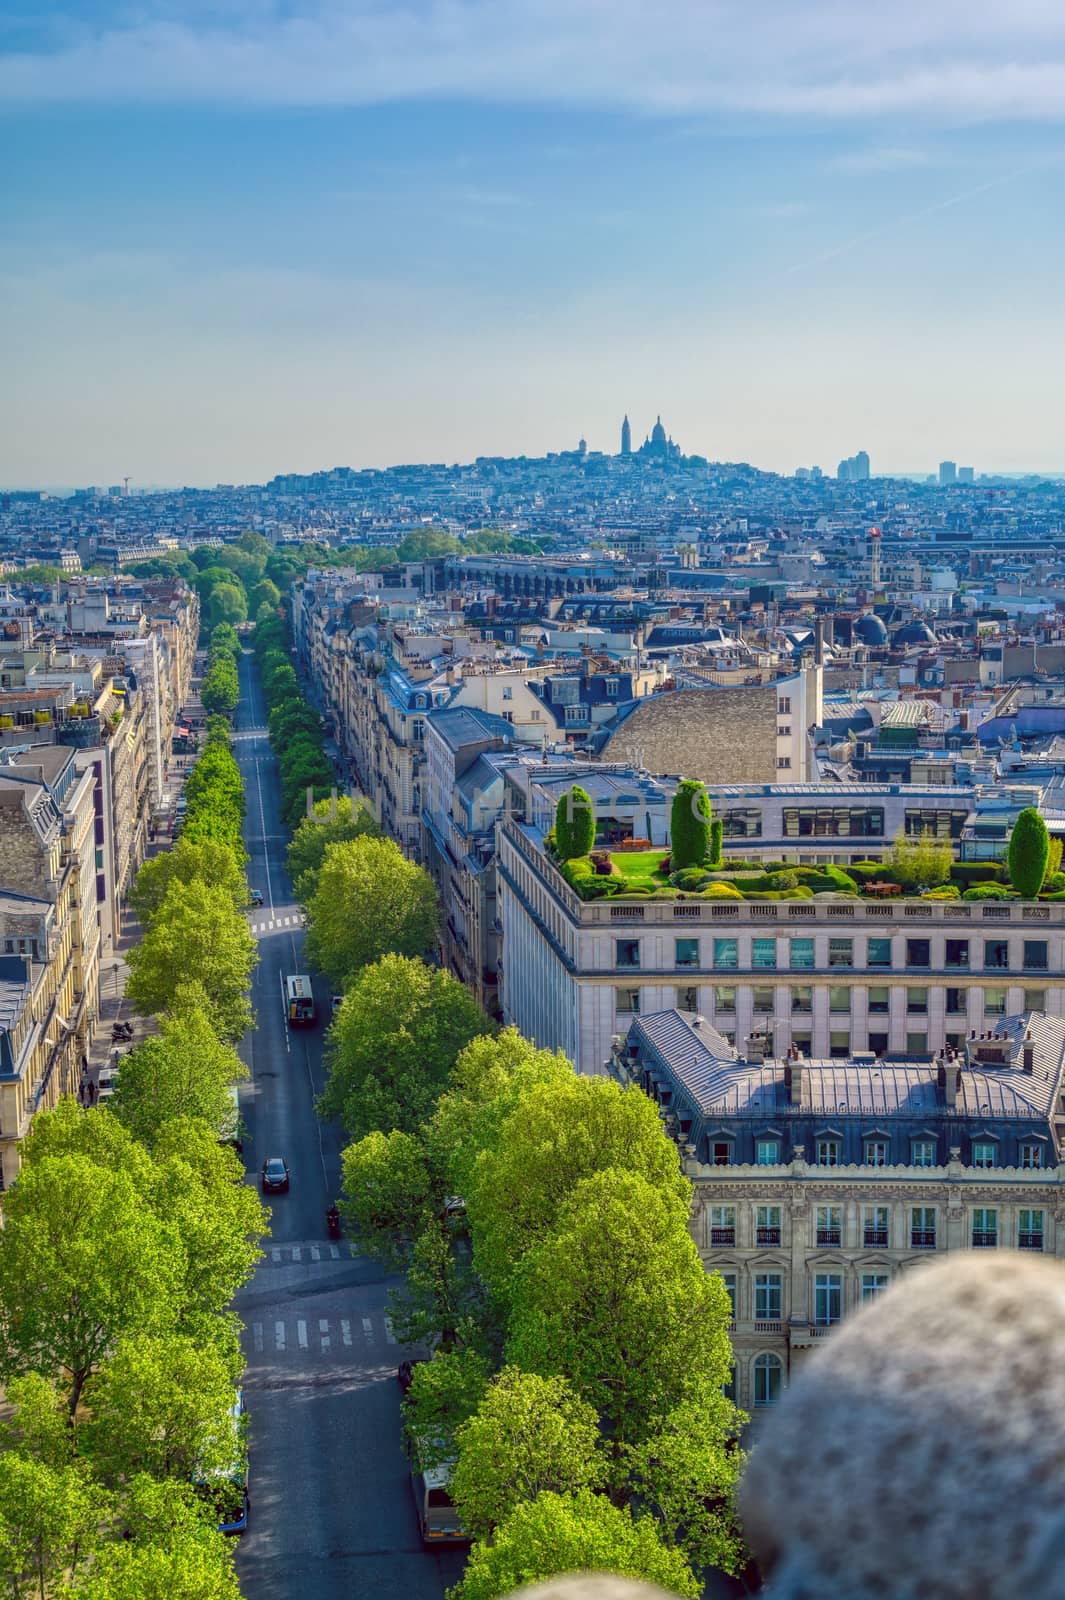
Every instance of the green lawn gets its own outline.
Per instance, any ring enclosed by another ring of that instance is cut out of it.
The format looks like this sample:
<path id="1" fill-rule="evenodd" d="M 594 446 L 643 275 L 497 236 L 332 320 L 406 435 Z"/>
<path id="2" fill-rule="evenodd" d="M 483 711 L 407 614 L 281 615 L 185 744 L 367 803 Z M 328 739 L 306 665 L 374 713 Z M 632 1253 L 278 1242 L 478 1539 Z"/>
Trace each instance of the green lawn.
<path id="1" fill-rule="evenodd" d="M 611 851 L 611 858 L 618 872 L 632 882 L 645 882 L 655 887 L 660 887 L 668 881 L 658 870 L 661 862 L 669 852 L 661 849 L 642 851 Z"/>

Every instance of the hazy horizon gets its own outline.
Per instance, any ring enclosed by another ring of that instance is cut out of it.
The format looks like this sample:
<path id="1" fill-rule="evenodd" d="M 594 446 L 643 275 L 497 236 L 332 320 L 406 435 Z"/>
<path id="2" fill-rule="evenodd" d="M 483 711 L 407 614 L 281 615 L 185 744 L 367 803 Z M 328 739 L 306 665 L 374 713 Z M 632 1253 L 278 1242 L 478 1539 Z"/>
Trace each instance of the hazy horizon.
<path id="1" fill-rule="evenodd" d="M 1060 474 L 1060 260 L 1065 230 L 1065 14 L 1042 0 L 1019 0 L 1007 16 L 944 0 L 932 11 L 905 0 L 885 15 L 818 0 L 797 8 L 780 0 L 674 0 L 664 8 L 642 0 L 415 0 L 385 9 L 365 0 L 202 0 L 180 9 L 163 0 L 48 0 L 0 21 L 0 107 L 5 147 L 5 230 L 0 246 L 0 481 L 13 484 L 254 482 L 329 465 L 540 454 L 577 445 L 614 451 L 625 410 L 638 443 L 658 413 L 684 450 L 782 472 L 868 450 L 875 473 L 894 461 L 931 473 L 942 458 L 1005 473 Z"/>

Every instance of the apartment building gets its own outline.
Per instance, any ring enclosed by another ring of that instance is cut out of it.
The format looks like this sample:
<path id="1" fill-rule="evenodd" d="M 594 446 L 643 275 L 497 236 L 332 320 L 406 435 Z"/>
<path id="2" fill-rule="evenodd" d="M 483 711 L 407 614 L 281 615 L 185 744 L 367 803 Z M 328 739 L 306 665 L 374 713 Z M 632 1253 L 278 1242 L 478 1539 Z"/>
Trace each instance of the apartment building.
<path id="1" fill-rule="evenodd" d="M 654 1098 L 696 1191 L 691 1228 L 705 1266 L 722 1274 L 733 1306 L 734 1398 L 753 1415 L 774 1404 L 804 1356 L 852 1311 L 883 1293 L 895 1277 L 944 1250 L 1006 1248 L 1065 1257 L 1062 1144 L 1065 1133 L 1065 1020 L 1030 1011 L 997 1019 L 995 1029 L 939 1056 L 912 1053 L 888 1062 L 857 1054 L 831 1060 L 737 1052 L 709 1022 L 670 1009 L 635 1019 L 611 1052 L 611 1072 L 625 1086 L 636 1084 Z"/>
<path id="2" fill-rule="evenodd" d="M 502 928 L 500 1002 L 503 1016 L 542 1046 L 564 1050 L 583 1072 L 604 1072 L 615 1035 L 626 1032 L 634 1017 L 674 1008 L 706 1019 L 734 1045 L 754 1035 L 767 1037 L 776 1056 L 795 1048 L 810 1056 L 843 1058 L 855 1052 L 925 1054 L 994 1028 L 1002 1017 L 1027 1010 L 1065 1016 L 1065 906 L 1054 903 L 858 899 L 825 895 L 794 901 L 704 901 L 683 896 L 583 901 L 566 882 L 543 846 L 556 792 L 577 780 L 591 793 L 601 834 L 634 832 L 656 844 L 667 843 L 669 786 L 634 773 L 583 771 L 545 776 L 528 767 L 508 771 L 505 813 L 497 831 L 499 912 Z"/>
<path id="3" fill-rule="evenodd" d="M 7 758 L 0 768 L 0 1103 L 0 1185 L 10 1182 L 18 1169 L 17 1141 L 24 1136 L 35 1113 L 77 1089 L 83 1058 L 93 1037 L 98 1011 L 101 928 L 95 891 L 95 844 L 92 776 L 80 769 L 73 750 L 52 745 Z"/>

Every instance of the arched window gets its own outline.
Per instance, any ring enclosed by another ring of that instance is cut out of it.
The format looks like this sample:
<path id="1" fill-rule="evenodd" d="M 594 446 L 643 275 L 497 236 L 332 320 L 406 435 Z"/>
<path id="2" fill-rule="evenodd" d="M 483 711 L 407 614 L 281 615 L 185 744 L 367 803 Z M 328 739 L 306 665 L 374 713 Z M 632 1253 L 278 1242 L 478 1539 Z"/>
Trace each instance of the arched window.
<path id="1" fill-rule="evenodd" d="M 783 1374 L 782 1362 L 775 1354 L 765 1353 L 756 1358 L 753 1365 L 753 1404 L 755 1408 L 770 1406 L 777 1403 L 782 1388 Z"/>

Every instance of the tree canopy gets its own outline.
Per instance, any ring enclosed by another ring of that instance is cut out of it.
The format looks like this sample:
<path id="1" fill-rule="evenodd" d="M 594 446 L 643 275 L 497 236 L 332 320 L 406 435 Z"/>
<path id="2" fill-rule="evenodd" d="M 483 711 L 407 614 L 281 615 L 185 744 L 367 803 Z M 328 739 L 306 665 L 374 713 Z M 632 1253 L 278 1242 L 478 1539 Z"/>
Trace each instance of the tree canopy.
<path id="1" fill-rule="evenodd" d="M 1025 807 L 1019 814 L 1010 835 L 1007 857 L 1010 881 L 1017 893 L 1027 900 L 1037 898 L 1046 876 L 1050 850 L 1050 842 L 1047 827 L 1038 809 L 1034 807 Z"/>
<path id="2" fill-rule="evenodd" d="M 194 972 L 206 995 L 209 1020 L 221 1039 L 236 1043 L 253 1020 L 247 993 L 258 947 L 244 919 L 234 911 L 232 899 L 225 891 L 197 879 L 187 883 L 173 881 L 155 912 L 140 944 L 130 950 L 128 995 L 142 1013 L 157 1013 L 171 1008 L 178 990 Z"/>
<path id="3" fill-rule="evenodd" d="M 373 814 L 365 804 L 356 804 L 349 796 L 340 795 L 335 802 L 328 800 L 317 802 L 313 816 L 303 818 L 296 828 L 288 848 L 287 864 L 297 895 L 305 901 L 311 898 L 326 851 L 331 845 L 348 842 L 363 836 L 379 836 L 379 830 Z"/>
<path id="4" fill-rule="evenodd" d="M 160 1131 L 175 1117 L 201 1120 L 217 1136 L 233 1132 L 231 1085 L 247 1076 L 247 1069 L 234 1049 L 219 1038 L 210 1023 L 208 1001 L 200 984 L 182 985 L 175 991 L 171 1008 L 161 1015 L 159 1034 L 147 1037 L 125 1055 L 111 1110 L 136 1138 L 152 1148 Z"/>
<path id="5" fill-rule="evenodd" d="M 390 952 L 411 957 L 424 955 L 436 936 L 439 909 L 433 882 L 423 868 L 406 859 L 392 840 L 366 836 L 328 846 L 318 873 L 317 884 L 307 906 L 308 918 L 307 950 L 311 960 L 327 974 L 336 988 L 342 990 L 361 969 Z"/>
<path id="6" fill-rule="evenodd" d="M 671 806 L 671 871 L 678 871 L 688 867 L 700 866 L 709 859 L 712 816 L 711 804 L 704 782 L 685 778 L 678 786 Z"/>

